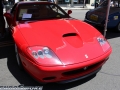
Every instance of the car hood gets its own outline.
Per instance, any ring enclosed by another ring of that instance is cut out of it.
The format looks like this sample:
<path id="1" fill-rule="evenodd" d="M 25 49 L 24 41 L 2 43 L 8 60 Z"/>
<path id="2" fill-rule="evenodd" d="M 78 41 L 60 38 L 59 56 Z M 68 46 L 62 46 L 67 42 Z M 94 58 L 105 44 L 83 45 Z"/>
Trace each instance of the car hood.
<path id="1" fill-rule="evenodd" d="M 20 23 L 19 22 L 18 27 L 23 36 L 27 42 L 29 46 L 46 46 L 53 50 L 58 57 L 64 65 L 73 64 L 88 61 L 86 60 L 91 60 L 96 57 L 98 57 L 104 53 L 101 47 L 96 39 L 96 37 L 100 36 L 101 34 L 93 27 L 86 23 L 79 20 L 76 20 L 71 18 L 69 19 L 65 19 L 49 20 L 37 21 Z"/>

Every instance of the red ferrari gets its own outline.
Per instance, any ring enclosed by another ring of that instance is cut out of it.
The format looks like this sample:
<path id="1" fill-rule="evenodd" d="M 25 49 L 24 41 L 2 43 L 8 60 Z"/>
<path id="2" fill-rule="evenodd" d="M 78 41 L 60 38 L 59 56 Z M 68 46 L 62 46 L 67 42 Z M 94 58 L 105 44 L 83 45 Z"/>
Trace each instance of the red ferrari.
<path id="1" fill-rule="evenodd" d="M 59 82 L 66 83 L 78 80 L 84 78 L 85 78 L 93 74 L 95 74 L 100 70 L 102 66 L 108 59 L 112 51 L 112 49 L 109 43 L 108 42 L 100 32 L 90 25 L 82 21 L 73 18 L 69 16 L 72 12 L 70 9 L 67 13 L 57 5 L 53 3 L 45 2 L 34 1 L 32 2 L 26 1 L 28 2 L 19 2 L 14 5 L 12 9 L 4 14 L 6 18 L 9 27 L 13 38 L 15 43 L 15 48 L 17 64 L 22 68 L 26 70 L 30 75 L 40 82 L 44 83 L 55 82 Z"/>

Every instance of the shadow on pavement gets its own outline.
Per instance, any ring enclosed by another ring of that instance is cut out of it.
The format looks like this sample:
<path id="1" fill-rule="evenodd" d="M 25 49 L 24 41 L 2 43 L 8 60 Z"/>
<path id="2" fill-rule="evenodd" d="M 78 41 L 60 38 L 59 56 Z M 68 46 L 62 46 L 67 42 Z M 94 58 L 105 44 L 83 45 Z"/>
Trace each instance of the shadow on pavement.
<path id="1" fill-rule="evenodd" d="M 107 29 L 106 33 L 106 37 L 105 35 L 106 39 L 110 39 L 120 37 L 120 32 L 116 32 L 115 29 Z M 96 27 L 95 28 L 99 31 L 100 31 L 103 36 L 104 34 L 104 28 Z"/>
<path id="2" fill-rule="evenodd" d="M 85 83 L 89 81 L 95 77 L 97 75 L 95 74 L 91 76 L 84 79 L 83 79 L 73 82 L 65 84 L 60 84 L 54 83 L 43 85 L 43 89 L 41 90 L 64 90 L 76 87 Z"/>
<path id="3" fill-rule="evenodd" d="M 15 54 L 14 45 L 12 45 L 10 46 L 0 47 L 0 59 L 5 58 L 7 58 L 7 67 L 8 69 L 17 81 L 21 84 L 25 86 L 34 86 L 39 85 L 36 81 L 29 76 L 25 71 L 20 70 L 17 64 Z"/>
<path id="4" fill-rule="evenodd" d="M 107 30 L 106 37 L 108 39 L 110 39 L 120 37 L 120 32 L 116 32 L 113 30 L 109 30 L 108 32 Z"/>
<path id="5" fill-rule="evenodd" d="M 0 38 L 0 59 L 3 60 L 5 60 L 2 58 L 7 58 L 7 66 L 6 66 L 11 73 L 17 81 L 21 84 L 25 86 L 32 86 L 41 85 L 39 84 L 30 76 L 24 71 L 21 71 L 17 65 L 17 63 L 15 53 L 14 46 L 14 42 L 11 35 L 9 34 L 4 38 Z M 8 82 L 6 81 L 5 81 L 6 83 Z"/>

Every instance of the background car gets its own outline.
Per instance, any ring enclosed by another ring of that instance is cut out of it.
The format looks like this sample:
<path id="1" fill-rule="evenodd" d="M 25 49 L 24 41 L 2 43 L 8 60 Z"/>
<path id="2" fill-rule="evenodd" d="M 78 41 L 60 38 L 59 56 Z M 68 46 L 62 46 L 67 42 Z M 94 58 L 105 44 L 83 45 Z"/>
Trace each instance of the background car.
<path id="1" fill-rule="evenodd" d="M 67 13 L 57 5 L 53 3 L 45 2 L 36 2 L 32 1 L 34 2 L 19 2 L 14 5 L 11 11 L 4 14 L 8 23 L 13 39 L 15 43 L 15 50 L 17 63 L 20 68 L 23 68 L 38 81 L 43 83 L 56 82 L 66 83 L 78 80 L 84 78 L 97 73 L 101 68 L 103 64 L 107 61 L 111 53 L 112 49 L 108 42 L 101 33 L 96 30 L 95 28 L 88 24 L 82 21 L 73 18 L 68 15 L 73 12 L 69 9 Z"/>
<path id="2" fill-rule="evenodd" d="M 107 11 L 106 13 L 107 9 L 108 1 L 107 0 L 103 0 L 105 1 L 98 7 L 94 9 L 87 12 L 85 16 L 85 20 L 84 21 L 94 26 L 104 27 L 106 18 L 106 15 Z M 119 14 L 120 10 L 120 4 L 117 3 L 120 3 L 118 0 L 113 0 L 115 1 L 111 1 L 111 4 L 109 14 L 107 28 L 115 28 L 116 31 L 120 32 L 120 12 Z"/>

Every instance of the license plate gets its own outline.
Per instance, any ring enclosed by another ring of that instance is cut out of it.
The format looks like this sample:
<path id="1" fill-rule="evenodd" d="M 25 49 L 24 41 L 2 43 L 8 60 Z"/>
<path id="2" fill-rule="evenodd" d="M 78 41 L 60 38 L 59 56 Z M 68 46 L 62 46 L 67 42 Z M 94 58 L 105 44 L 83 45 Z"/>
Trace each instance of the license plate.
<path id="1" fill-rule="evenodd" d="M 98 16 L 93 14 L 90 16 L 91 21 L 92 20 L 97 21 L 98 20 Z"/>

